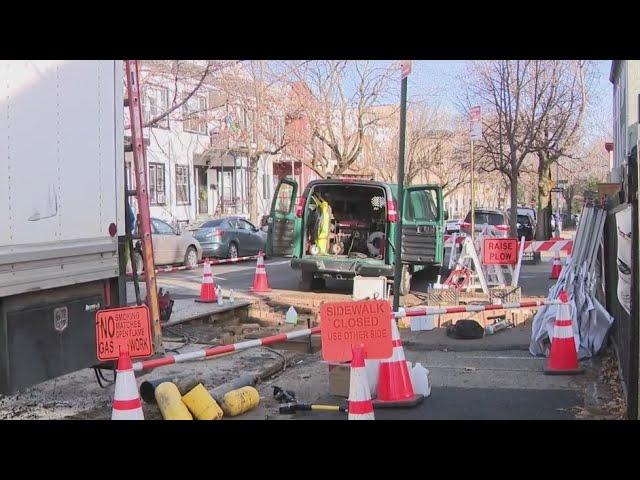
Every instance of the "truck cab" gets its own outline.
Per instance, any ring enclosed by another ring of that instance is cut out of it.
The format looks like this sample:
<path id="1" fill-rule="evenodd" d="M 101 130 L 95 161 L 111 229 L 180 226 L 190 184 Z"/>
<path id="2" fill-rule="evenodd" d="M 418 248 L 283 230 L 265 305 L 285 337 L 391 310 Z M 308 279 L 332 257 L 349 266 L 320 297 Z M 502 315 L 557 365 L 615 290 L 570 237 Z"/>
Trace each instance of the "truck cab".
<path id="1" fill-rule="evenodd" d="M 290 256 L 292 268 L 300 270 L 303 290 L 314 290 L 323 288 L 327 278 L 348 280 L 357 275 L 393 278 L 396 255 L 394 243 L 398 221 L 397 202 L 397 186 L 380 181 L 343 178 L 315 180 L 309 183 L 302 194 L 298 196 L 298 183 L 290 177 L 280 181 L 276 189 L 268 222 L 267 254 L 271 256 Z M 443 257 L 444 215 L 442 189 L 436 185 L 418 185 L 405 187 L 403 198 L 402 251 L 403 274 L 400 283 L 400 294 L 408 294 L 412 274 L 427 268 L 434 276 L 442 265 Z"/>

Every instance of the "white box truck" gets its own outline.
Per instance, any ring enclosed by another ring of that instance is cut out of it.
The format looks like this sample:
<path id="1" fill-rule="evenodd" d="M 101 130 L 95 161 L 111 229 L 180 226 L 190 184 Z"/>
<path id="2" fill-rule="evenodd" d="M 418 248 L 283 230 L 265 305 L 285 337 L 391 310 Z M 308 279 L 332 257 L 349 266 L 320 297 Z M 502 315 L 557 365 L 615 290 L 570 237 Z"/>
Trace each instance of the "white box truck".
<path id="1" fill-rule="evenodd" d="M 118 245 L 124 233 L 123 61 L 15 61 L 0 61 L 0 249 L 0 393 L 6 393 L 98 363 L 96 357 L 94 316 L 99 308 L 124 302 L 124 280 L 120 275 Z"/>

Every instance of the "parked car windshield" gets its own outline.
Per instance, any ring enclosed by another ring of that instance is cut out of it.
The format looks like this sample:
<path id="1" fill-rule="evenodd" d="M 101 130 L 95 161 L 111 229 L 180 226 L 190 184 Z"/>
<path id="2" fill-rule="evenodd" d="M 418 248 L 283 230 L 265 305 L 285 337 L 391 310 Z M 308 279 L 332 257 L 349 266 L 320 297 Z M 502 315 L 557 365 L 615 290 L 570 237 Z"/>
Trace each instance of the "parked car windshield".
<path id="1" fill-rule="evenodd" d="M 526 226 L 530 226 L 531 224 L 531 217 L 530 217 L 527 215 L 518 215 L 517 218 L 517 222 L 521 224 Z"/>
<path id="2" fill-rule="evenodd" d="M 157 219 L 152 219 L 153 228 L 154 228 L 156 234 L 173 234 L 175 233 L 172 227 L 166 223 Z"/>
<path id="3" fill-rule="evenodd" d="M 481 225 L 485 224 L 494 225 L 500 225 L 506 223 L 505 219 L 503 215 L 499 213 L 487 212 L 480 212 L 476 211 L 474 220 L 476 225 Z M 465 219 L 465 222 L 470 223 L 471 219 L 470 212 Z"/>
<path id="4" fill-rule="evenodd" d="M 237 223 L 238 227 L 237 228 L 245 230 L 254 230 L 255 228 L 251 223 L 246 221 L 247 220 L 239 219 L 238 218 Z"/>

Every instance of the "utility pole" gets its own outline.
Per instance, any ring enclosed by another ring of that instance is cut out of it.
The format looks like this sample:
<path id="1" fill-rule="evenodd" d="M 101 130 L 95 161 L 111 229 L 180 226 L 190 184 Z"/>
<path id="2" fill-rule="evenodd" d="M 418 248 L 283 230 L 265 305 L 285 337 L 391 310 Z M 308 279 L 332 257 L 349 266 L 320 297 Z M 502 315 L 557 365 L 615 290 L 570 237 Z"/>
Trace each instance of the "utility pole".
<path id="1" fill-rule="evenodd" d="M 411 61 L 405 61 L 402 63 L 401 84 L 400 118 L 399 135 L 399 154 L 397 174 L 397 182 L 398 186 L 397 197 L 397 216 L 395 244 L 394 283 L 394 288 L 393 311 L 397 312 L 399 308 L 400 292 L 400 286 L 402 282 L 402 260 L 401 256 L 402 228 L 404 188 L 404 166 L 405 144 L 406 116 L 407 82 L 407 78 L 411 70 Z"/>
<path id="2" fill-rule="evenodd" d="M 474 170 L 475 172 L 474 163 L 474 141 L 475 140 L 471 139 L 470 153 L 471 177 L 470 181 L 471 193 L 471 240 L 474 241 L 475 223 L 475 177 Z"/>
<path id="3" fill-rule="evenodd" d="M 470 115 L 470 140 L 471 146 L 470 150 L 471 180 L 471 239 L 474 240 L 475 220 L 475 176 L 474 153 L 474 140 L 482 140 L 482 125 L 481 106 L 476 106 L 471 108 L 469 113 Z"/>

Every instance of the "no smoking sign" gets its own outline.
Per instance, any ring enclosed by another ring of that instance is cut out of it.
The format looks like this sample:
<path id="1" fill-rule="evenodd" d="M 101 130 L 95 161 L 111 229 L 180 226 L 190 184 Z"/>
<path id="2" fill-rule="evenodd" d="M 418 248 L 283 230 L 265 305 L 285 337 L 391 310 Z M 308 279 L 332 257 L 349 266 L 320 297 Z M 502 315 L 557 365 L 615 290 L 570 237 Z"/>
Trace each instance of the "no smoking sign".
<path id="1" fill-rule="evenodd" d="M 153 354 L 153 347 L 151 339 L 150 314 L 147 305 L 101 310 L 96 313 L 96 348 L 98 360 L 103 361 L 114 360 L 118 358 L 121 349 L 128 351 L 131 358 L 140 357 L 147 357 Z"/>

